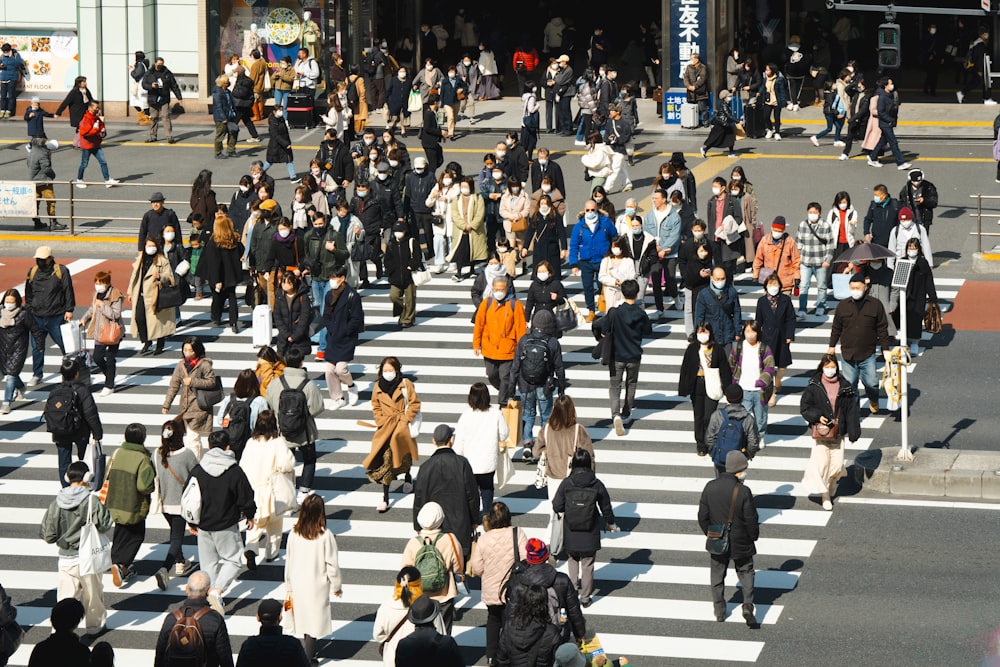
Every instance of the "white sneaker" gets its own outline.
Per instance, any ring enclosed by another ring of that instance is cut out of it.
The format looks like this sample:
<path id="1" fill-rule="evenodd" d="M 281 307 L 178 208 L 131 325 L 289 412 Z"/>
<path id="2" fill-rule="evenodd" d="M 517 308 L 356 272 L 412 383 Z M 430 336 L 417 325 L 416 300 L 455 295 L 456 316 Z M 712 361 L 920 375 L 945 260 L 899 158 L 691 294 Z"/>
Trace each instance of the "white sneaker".
<path id="1" fill-rule="evenodd" d="M 897 166 L 897 169 L 901 171 L 911 169 L 912 165 L 912 164 L 908 162 L 904 162 L 903 164 Z"/>
<path id="2" fill-rule="evenodd" d="M 832 501 L 828 499 L 823 501 L 822 506 L 825 511 L 832 511 L 833 507 Z"/>
<path id="3" fill-rule="evenodd" d="M 765 139 L 769 139 L 774 135 L 774 131 L 771 129 L 767 129 L 765 133 Z"/>
<path id="4" fill-rule="evenodd" d="M 798 111 L 800 110 L 800 106 L 799 104 L 795 104 L 792 110 L 794 111 Z"/>
<path id="5" fill-rule="evenodd" d="M 814 146 L 819 147 L 819 141 L 816 136 L 811 136 L 810 139 L 811 142 Z"/>
<path id="6" fill-rule="evenodd" d="M 632 190 L 633 189 L 633 185 L 631 181 L 628 181 L 622 189 L 621 192 L 627 192 Z"/>
<path id="7" fill-rule="evenodd" d="M 780 133 L 775 132 L 774 137 L 773 137 L 775 141 L 781 141 L 781 137 Z"/>
<path id="8" fill-rule="evenodd" d="M 658 310 L 654 312 L 654 319 L 657 320 L 661 319 L 663 315 L 663 311 Z"/>
<path id="9" fill-rule="evenodd" d="M 110 396 L 114 393 L 114 389 L 106 387 L 99 393 L 99 397 L 106 397 Z"/>
<path id="10" fill-rule="evenodd" d="M 354 406 L 358 404 L 359 398 L 359 393 L 357 383 L 348 387 L 348 403 L 350 406 Z"/>
<path id="11" fill-rule="evenodd" d="M 42 378 L 41 376 L 32 376 L 25 385 L 31 387 L 37 386 L 41 382 Z"/>
<path id="12" fill-rule="evenodd" d="M 301 505 L 308 496 L 311 495 L 311 491 L 299 490 L 296 496 L 296 503 L 301 506 Z"/>
<path id="13" fill-rule="evenodd" d="M 116 179 L 109 179 L 105 181 L 106 188 L 110 188 L 116 185 L 120 184 L 120 181 Z"/>
<path id="14" fill-rule="evenodd" d="M 833 142 L 833 146 L 836 147 L 842 147 L 846 146 L 846 143 L 842 141 L 838 140 Z"/>
<path id="15" fill-rule="evenodd" d="M 837 158 L 841 161 L 845 161 L 849 159 L 849 155 L 843 153 Z"/>
<path id="16" fill-rule="evenodd" d="M 787 102 L 786 105 L 786 109 L 789 110 L 793 110 L 794 108 L 794 104 L 791 102 Z"/>
<path id="17" fill-rule="evenodd" d="M 439 265 L 435 265 L 434 271 L 436 274 L 440 274 L 444 272 L 446 269 L 446 265 L 444 264 L 437 264 Z"/>
<path id="18" fill-rule="evenodd" d="M 575 146 L 586 146 L 586 143 L 583 141 L 575 140 L 574 143 Z"/>
<path id="19" fill-rule="evenodd" d="M 868 165 L 873 167 L 880 168 L 883 166 L 882 163 L 875 161 L 870 158 L 866 161 Z"/>
<path id="20" fill-rule="evenodd" d="M 214 591 L 210 591 L 207 597 L 210 607 L 224 617 L 226 613 L 225 608 L 225 603 L 220 593 Z"/>
<path id="21" fill-rule="evenodd" d="M 965 95 L 960 91 L 956 91 L 956 95 L 958 103 L 960 104 L 963 102 Z"/>
<path id="22" fill-rule="evenodd" d="M 616 435 L 621 436 L 625 436 L 625 431 L 622 419 L 620 415 L 615 415 L 613 419 L 613 423 Z"/>
<path id="23" fill-rule="evenodd" d="M 79 180 L 75 180 L 74 183 L 75 187 L 79 189 L 83 189 L 87 188 L 87 184 L 83 181 Z"/>
<path id="24" fill-rule="evenodd" d="M 457 264 L 453 262 L 448 264 L 447 269 L 449 271 L 457 271 Z"/>
<path id="25" fill-rule="evenodd" d="M 802 310 L 798 310 L 800 311 L 797 311 L 796 315 L 798 319 L 804 319 L 807 315 L 806 311 Z"/>
<path id="26" fill-rule="evenodd" d="M 342 397 L 341 398 L 332 400 L 331 405 L 330 403 L 329 408 L 332 412 L 338 410 L 346 405 L 347 405 L 347 401 Z"/>
<path id="27" fill-rule="evenodd" d="M 739 157 L 739 155 L 737 153 L 733 152 L 730 153 L 726 156 L 731 159 L 738 159 Z"/>
<path id="28" fill-rule="evenodd" d="M 10 413 L 11 409 L 11 404 L 6 402 L 0 404 L 0 413 L 5 415 Z"/>
<path id="29" fill-rule="evenodd" d="M 995 100 L 991 99 L 984 100 L 984 105 L 996 105 L 999 103 Z"/>
<path id="30" fill-rule="evenodd" d="M 700 149 L 700 154 L 702 158 L 705 158 L 707 153 L 707 151 L 705 147 L 703 145 Z"/>
<path id="31" fill-rule="evenodd" d="M 761 437 L 758 442 L 758 446 L 760 450 L 764 450 L 766 447 L 765 440 Z"/>

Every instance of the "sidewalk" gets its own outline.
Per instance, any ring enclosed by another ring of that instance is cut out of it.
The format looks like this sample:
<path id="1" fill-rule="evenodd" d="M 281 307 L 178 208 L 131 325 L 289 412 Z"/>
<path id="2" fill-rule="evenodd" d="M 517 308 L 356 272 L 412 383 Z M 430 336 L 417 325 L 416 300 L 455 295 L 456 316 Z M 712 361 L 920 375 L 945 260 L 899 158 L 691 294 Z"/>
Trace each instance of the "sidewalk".
<path id="1" fill-rule="evenodd" d="M 865 489 L 890 494 L 1000 500 L 1000 453 L 984 451 L 965 451 L 922 447 L 915 451 L 913 461 L 903 462 L 895 460 L 899 447 L 866 450 L 855 458 L 856 470 L 865 478 L 861 481 Z"/>

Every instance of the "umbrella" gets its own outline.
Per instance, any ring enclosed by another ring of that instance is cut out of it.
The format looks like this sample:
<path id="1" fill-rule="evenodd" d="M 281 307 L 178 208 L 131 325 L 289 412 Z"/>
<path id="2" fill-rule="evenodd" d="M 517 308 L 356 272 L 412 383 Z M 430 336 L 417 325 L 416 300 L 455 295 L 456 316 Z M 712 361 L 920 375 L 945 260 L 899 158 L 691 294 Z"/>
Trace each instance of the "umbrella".
<path id="1" fill-rule="evenodd" d="M 880 259 L 896 259 L 896 254 L 887 248 L 881 245 L 872 243 L 859 243 L 835 259 L 833 263 L 844 263 L 851 262 L 855 263 Z"/>

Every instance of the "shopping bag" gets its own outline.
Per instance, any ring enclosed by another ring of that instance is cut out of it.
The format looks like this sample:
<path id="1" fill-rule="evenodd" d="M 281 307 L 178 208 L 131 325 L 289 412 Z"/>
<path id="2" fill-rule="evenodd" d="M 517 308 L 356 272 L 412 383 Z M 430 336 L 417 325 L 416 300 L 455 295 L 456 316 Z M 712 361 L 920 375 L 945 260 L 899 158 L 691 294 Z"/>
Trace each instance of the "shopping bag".
<path id="1" fill-rule="evenodd" d="M 87 465 L 93 476 L 91 483 L 91 489 L 96 492 L 102 488 L 106 472 L 106 455 L 104 455 L 100 441 L 92 440 L 87 446 L 83 460 Z"/>
<path id="2" fill-rule="evenodd" d="M 549 481 L 547 475 L 547 460 L 546 453 L 543 451 L 536 463 L 536 478 L 533 485 L 538 489 L 546 488 Z"/>
<path id="3" fill-rule="evenodd" d="M 564 541 L 564 522 L 563 515 L 558 513 L 553 513 L 550 522 L 550 533 L 549 548 L 550 554 L 555 556 L 563 551 Z"/>
<path id="4" fill-rule="evenodd" d="M 423 104 L 421 95 L 419 91 L 411 91 L 408 97 L 407 110 L 412 113 L 417 113 L 422 112 Z"/>
<path id="5" fill-rule="evenodd" d="M 75 356 L 85 349 L 83 340 L 84 336 L 83 331 L 76 321 L 71 321 L 60 324 L 60 332 L 63 340 L 64 356 Z"/>
<path id="6" fill-rule="evenodd" d="M 150 496 L 148 515 L 150 516 L 164 513 L 163 512 L 162 497 L 160 487 L 160 482 L 157 476 L 154 480 L 154 489 Z"/>
<path id="7" fill-rule="evenodd" d="M 270 481 L 271 489 L 271 494 L 273 501 L 273 509 L 272 516 L 279 516 L 297 508 L 296 497 L 296 490 L 294 482 L 294 478 L 284 473 L 276 472 L 271 475 Z"/>
<path id="8" fill-rule="evenodd" d="M 599 639 L 596 634 L 591 639 L 582 641 L 580 645 L 581 650 L 587 661 L 587 665 L 592 665 L 598 657 L 605 654 L 605 652 Z"/>
<path id="9" fill-rule="evenodd" d="M 849 285 L 852 274 L 846 273 L 835 273 L 832 275 L 833 295 L 836 300 L 843 300 L 850 297 L 850 290 Z"/>
<path id="10" fill-rule="evenodd" d="M 110 545 L 108 538 L 99 531 L 93 521 L 93 506 L 95 499 L 91 495 L 88 500 L 88 514 L 87 521 L 81 530 L 79 546 L 79 572 L 80 576 L 95 574 L 101 574 L 109 570 L 112 564 L 111 560 Z"/>
<path id="11" fill-rule="evenodd" d="M 510 400 L 507 405 L 501 408 L 501 412 L 509 428 L 509 434 L 507 439 L 503 441 L 499 445 L 501 449 L 509 449 L 519 447 L 522 440 L 523 418 L 523 404 L 517 400 Z"/>
<path id="12" fill-rule="evenodd" d="M 432 277 L 430 271 L 426 270 L 418 270 L 411 273 L 413 284 L 419 287 L 430 282 Z"/>
<path id="13" fill-rule="evenodd" d="M 497 489 L 503 489 L 513 476 L 513 464 L 506 450 L 501 448 L 498 455 L 498 459 L 496 471 Z"/>

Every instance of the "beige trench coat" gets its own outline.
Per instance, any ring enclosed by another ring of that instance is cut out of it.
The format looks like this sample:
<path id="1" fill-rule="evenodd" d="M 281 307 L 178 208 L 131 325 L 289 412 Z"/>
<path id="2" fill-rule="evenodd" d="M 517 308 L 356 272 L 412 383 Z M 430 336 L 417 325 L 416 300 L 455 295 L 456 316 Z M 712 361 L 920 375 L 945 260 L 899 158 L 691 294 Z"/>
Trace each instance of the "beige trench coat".
<path id="1" fill-rule="evenodd" d="M 164 255 L 158 254 L 144 276 L 140 275 L 142 259 L 141 254 L 135 261 L 128 289 L 129 299 L 133 308 L 137 306 L 141 290 L 146 314 L 147 340 L 154 340 L 174 334 L 176 330 L 174 312 L 172 308 L 156 311 L 156 302 L 161 284 L 174 285 L 176 279 L 172 271 L 168 260 Z M 136 318 L 133 312 L 130 327 L 130 334 L 137 339 L 140 338 Z"/>

